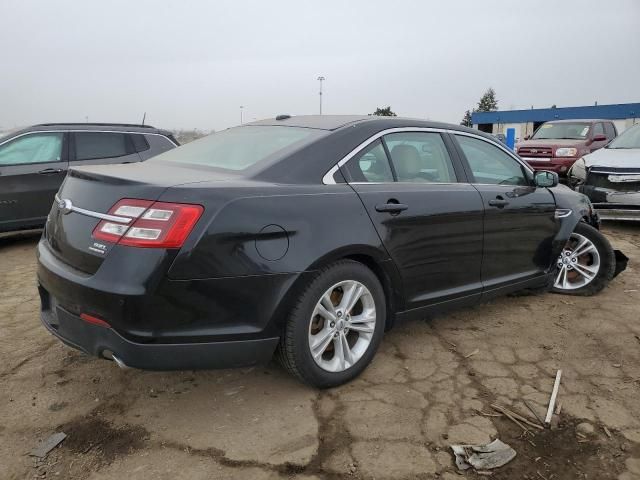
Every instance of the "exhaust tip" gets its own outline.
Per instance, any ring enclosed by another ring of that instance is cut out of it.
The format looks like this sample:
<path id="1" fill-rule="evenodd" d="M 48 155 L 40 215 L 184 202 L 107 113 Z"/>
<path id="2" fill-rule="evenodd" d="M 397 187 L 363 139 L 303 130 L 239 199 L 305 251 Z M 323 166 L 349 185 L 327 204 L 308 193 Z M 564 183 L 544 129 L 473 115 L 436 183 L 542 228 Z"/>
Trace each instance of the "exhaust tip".
<path id="1" fill-rule="evenodd" d="M 112 352 L 109 350 L 105 350 L 101 353 L 105 358 L 109 359 L 115 362 L 118 367 L 123 370 L 126 370 L 130 368 L 119 358 Z"/>

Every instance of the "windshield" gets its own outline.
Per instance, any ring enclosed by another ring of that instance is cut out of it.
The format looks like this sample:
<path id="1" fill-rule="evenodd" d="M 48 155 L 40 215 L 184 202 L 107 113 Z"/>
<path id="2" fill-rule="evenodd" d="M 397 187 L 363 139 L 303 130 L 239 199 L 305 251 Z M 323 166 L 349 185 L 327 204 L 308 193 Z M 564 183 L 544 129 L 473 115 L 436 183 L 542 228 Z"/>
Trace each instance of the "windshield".
<path id="1" fill-rule="evenodd" d="M 539 128 L 533 135 L 532 139 L 585 139 L 589 132 L 590 123 L 567 123 L 563 122 L 561 123 L 546 123 L 539 127 Z"/>
<path id="2" fill-rule="evenodd" d="M 260 162 L 265 162 L 279 159 L 299 148 L 326 134 L 323 130 L 304 128 L 277 126 L 244 126 L 230 129 L 204 137 L 177 148 L 168 151 L 149 160 L 150 161 L 165 161 L 206 166 L 229 170 L 239 171 L 244 170 Z"/>
<path id="3" fill-rule="evenodd" d="M 606 148 L 613 149 L 633 149 L 640 148 L 640 124 L 631 127 L 625 131 L 620 135 L 613 140 Z"/>

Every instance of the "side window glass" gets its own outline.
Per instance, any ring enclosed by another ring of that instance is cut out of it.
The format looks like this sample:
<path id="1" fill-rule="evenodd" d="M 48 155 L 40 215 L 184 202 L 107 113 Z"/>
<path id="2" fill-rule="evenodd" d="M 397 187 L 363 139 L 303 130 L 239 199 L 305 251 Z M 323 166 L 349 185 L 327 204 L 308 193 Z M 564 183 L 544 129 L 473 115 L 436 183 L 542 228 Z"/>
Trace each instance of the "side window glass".
<path id="1" fill-rule="evenodd" d="M 593 135 L 603 135 L 605 134 L 604 130 L 603 125 L 602 123 L 597 123 L 595 124 L 594 125 L 594 130 Z"/>
<path id="2" fill-rule="evenodd" d="M 150 146 L 145 137 L 144 134 L 131 134 L 131 138 L 133 142 L 135 151 L 138 152 L 142 152 L 147 150 L 151 147 Z"/>
<path id="3" fill-rule="evenodd" d="M 426 183 L 430 182 L 447 183 L 457 182 L 452 162 L 440 133 L 431 132 L 400 132 L 386 135 L 384 139 L 390 154 L 391 160 L 396 173 L 398 182 Z"/>
<path id="4" fill-rule="evenodd" d="M 345 166 L 353 182 L 394 182 L 393 176 L 387 156 L 380 140 L 376 140 L 347 162 Z"/>
<path id="5" fill-rule="evenodd" d="M 516 160 L 496 146 L 488 142 L 474 138 L 460 135 L 455 136 L 467 160 L 476 183 L 486 184 L 507 185 L 527 185 L 529 184 L 522 167 Z"/>
<path id="6" fill-rule="evenodd" d="M 608 139 L 612 139 L 616 137 L 615 130 L 613 124 L 609 123 L 605 123 L 605 129 L 606 135 Z"/>
<path id="7" fill-rule="evenodd" d="M 122 133 L 86 132 L 77 132 L 75 135 L 75 149 L 76 155 L 75 159 L 79 161 L 104 158 L 119 157 L 133 153 L 127 146 L 126 135 Z"/>
<path id="8" fill-rule="evenodd" d="M 16 165 L 55 162 L 61 161 L 63 138 L 64 133 L 39 133 L 35 134 L 28 134 L 10 141 L 0 146 L 0 165 Z"/>

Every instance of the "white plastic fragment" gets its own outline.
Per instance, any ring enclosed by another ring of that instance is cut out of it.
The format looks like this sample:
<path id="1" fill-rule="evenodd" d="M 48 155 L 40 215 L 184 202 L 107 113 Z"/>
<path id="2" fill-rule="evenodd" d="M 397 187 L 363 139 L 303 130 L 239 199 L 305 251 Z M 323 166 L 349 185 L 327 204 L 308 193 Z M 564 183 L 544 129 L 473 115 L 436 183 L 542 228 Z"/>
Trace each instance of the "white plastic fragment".
<path id="1" fill-rule="evenodd" d="M 42 458 L 46 457 L 49 452 L 64 440 L 68 436 L 63 432 L 57 432 L 48 437 L 47 439 L 41 442 L 31 451 L 29 455 L 32 456 Z"/>
<path id="2" fill-rule="evenodd" d="M 472 468 L 479 470 L 488 470 L 500 467 L 511 461 L 516 455 L 516 451 L 508 445 L 498 439 L 487 444 L 481 445 L 452 445 L 451 447 L 454 453 L 457 467 L 461 470 L 465 470 Z"/>

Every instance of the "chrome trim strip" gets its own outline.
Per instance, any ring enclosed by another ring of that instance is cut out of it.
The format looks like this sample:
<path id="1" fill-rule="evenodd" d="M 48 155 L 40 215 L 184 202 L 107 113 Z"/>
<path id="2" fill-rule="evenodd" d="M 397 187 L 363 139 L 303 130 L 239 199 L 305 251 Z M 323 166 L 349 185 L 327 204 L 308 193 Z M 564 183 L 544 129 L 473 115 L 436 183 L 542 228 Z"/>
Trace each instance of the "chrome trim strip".
<path id="1" fill-rule="evenodd" d="M 355 148 L 348 154 L 335 164 L 322 178 L 322 183 L 326 185 L 332 185 L 336 184 L 333 176 L 337 171 L 341 167 L 362 150 L 374 141 L 387 134 L 405 132 L 420 132 L 449 133 L 455 135 L 462 135 L 478 139 L 486 142 L 499 148 L 509 155 L 528 171 L 533 174 L 534 170 L 525 162 L 519 158 L 516 154 L 497 142 L 494 142 L 482 136 L 466 132 L 455 130 L 438 128 L 420 127 L 398 127 L 384 130 L 377 133 L 363 142 Z M 384 182 L 387 183 L 396 183 L 394 182 Z"/>
<path id="2" fill-rule="evenodd" d="M 56 193 L 55 198 L 56 204 L 66 203 L 65 208 L 72 212 L 74 212 L 86 216 L 103 220 L 120 223 L 129 224 L 132 220 L 131 218 L 118 216 L 96 212 L 78 207 L 73 205 L 71 201 L 67 199 L 61 199 Z"/>
<path id="3" fill-rule="evenodd" d="M 557 219 L 569 217 L 573 212 L 571 209 L 556 209 L 555 212 L 555 218 Z"/>
<path id="4" fill-rule="evenodd" d="M 137 135 L 146 135 L 161 136 L 166 139 L 172 144 L 177 147 L 179 146 L 164 134 L 156 133 L 140 132 L 128 131 L 120 130 L 122 131 L 110 130 L 81 130 L 77 129 L 57 130 L 52 129 L 50 130 L 36 130 L 22 133 L 18 135 L 13 136 L 9 138 L 0 144 L 0 146 L 4 145 L 4 144 L 24 136 L 42 133 L 83 133 L 87 132 L 92 133 L 119 133 Z"/>

